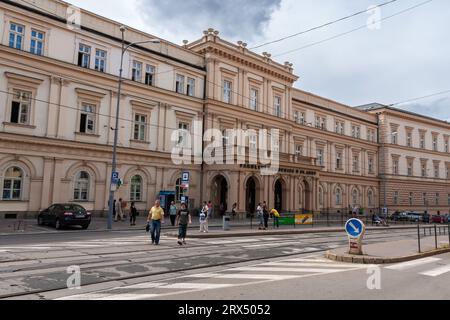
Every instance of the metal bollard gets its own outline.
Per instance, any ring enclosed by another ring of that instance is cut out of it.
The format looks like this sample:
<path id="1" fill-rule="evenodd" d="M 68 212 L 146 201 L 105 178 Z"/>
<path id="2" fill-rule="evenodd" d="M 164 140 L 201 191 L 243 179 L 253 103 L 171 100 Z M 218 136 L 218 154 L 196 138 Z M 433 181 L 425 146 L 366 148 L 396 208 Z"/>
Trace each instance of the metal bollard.
<path id="1" fill-rule="evenodd" d="M 420 225 L 418 225 L 418 245 L 419 253 L 421 253 L 421 247 L 420 232 Z"/>
<path id="2" fill-rule="evenodd" d="M 437 251 L 438 248 L 438 242 L 437 231 L 437 227 L 436 225 L 434 226 L 435 232 L 435 247 Z"/>

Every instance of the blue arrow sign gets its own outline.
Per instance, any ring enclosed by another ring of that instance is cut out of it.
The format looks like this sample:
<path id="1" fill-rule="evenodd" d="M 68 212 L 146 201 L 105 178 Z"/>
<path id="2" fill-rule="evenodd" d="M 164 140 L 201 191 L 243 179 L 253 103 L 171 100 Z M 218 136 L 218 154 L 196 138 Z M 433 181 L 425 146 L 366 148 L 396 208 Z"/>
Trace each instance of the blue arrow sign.
<path id="1" fill-rule="evenodd" d="M 119 179 L 119 173 L 117 172 L 113 172 L 112 175 L 112 182 L 113 184 L 117 184 Z"/>
<path id="2" fill-rule="evenodd" d="M 363 222 L 361 220 L 357 219 L 351 219 L 346 223 L 345 228 L 345 229 L 347 233 L 350 237 L 356 238 L 360 237 L 363 232 L 365 227 Z"/>

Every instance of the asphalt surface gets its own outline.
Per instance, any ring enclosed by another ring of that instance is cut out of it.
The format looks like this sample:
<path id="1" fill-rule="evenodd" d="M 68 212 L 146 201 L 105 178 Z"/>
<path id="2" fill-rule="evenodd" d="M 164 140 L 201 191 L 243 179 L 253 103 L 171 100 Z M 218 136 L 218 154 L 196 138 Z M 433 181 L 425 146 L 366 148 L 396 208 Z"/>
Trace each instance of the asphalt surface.
<path id="1" fill-rule="evenodd" d="M 180 247 L 174 238 L 163 236 L 160 246 L 152 246 L 148 235 L 142 232 L 119 232 L 73 233 L 30 235 L 21 237 L 13 236 L 0 237 L 0 298 L 8 299 L 58 299 L 71 298 L 89 300 L 101 298 L 124 300 L 151 299 L 181 298 L 173 291 L 189 292 L 189 298 L 214 298 L 214 290 L 227 296 L 248 299 L 260 298 L 271 299 L 273 290 L 261 290 L 257 292 L 252 289 L 260 285 L 277 286 L 289 288 L 289 284 L 304 278 L 318 283 L 311 287 L 312 291 L 322 292 L 324 284 L 320 281 L 323 276 L 333 276 L 350 271 L 360 272 L 368 266 L 357 267 L 343 265 L 317 266 L 315 261 L 298 262 L 300 270 L 291 274 L 284 266 L 291 259 L 307 259 L 311 255 L 316 255 L 315 259 L 322 260 L 325 251 L 347 245 L 347 237 L 342 233 L 266 236 L 218 239 L 191 239 L 186 246 Z M 391 230 L 387 231 L 370 231 L 366 237 L 366 243 L 374 243 L 412 238 L 416 236 L 414 230 Z M 70 276 L 67 267 L 78 266 L 81 272 L 81 290 L 67 290 L 67 281 Z M 254 266 L 265 263 L 276 263 L 270 269 L 254 270 Z M 290 297 L 294 299 L 303 299 L 303 293 L 291 293 Z M 240 286 L 248 282 L 243 296 L 240 287 L 234 287 L 236 281 Z M 194 274 L 195 284 L 188 278 L 182 278 Z M 235 267 L 250 268 L 236 271 Z M 326 295 L 320 298 L 333 298 Z M 136 284 L 140 293 L 136 293 Z"/>

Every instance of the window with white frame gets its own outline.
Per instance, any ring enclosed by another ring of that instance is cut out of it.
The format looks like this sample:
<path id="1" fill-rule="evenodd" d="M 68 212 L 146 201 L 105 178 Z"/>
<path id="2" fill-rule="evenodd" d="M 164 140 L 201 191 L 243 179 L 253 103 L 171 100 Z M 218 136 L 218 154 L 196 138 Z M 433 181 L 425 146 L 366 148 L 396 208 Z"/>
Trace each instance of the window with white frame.
<path id="1" fill-rule="evenodd" d="M 352 137 L 355 138 L 359 138 L 357 139 L 361 138 L 361 127 L 356 125 L 352 125 Z"/>
<path id="2" fill-rule="evenodd" d="M 322 130 L 327 130 L 326 125 L 326 118 L 321 116 L 316 116 L 315 123 L 315 127 Z"/>
<path id="3" fill-rule="evenodd" d="M 275 96 L 274 99 L 274 115 L 277 117 L 282 117 L 282 98 L 279 96 Z"/>
<path id="4" fill-rule="evenodd" d="M 400 192 L 396 191 L 395 190 L 393 198 L 394 204 L 394 205 L 398 205 L 399 203 L 399 193 Z"/>
<path id="5" fill-rule="evenodd" d="M 434 135 L 433 137 L 433 141 L 432 143 L 433 147 L 433 151 L 438 151 L 438 136 Z"/>
<path id="6" fill-rule="evenodd" d="M 445 138 L 444 143 L 444 151 L 445 153 L 449 153 L 449 138 Z"/>
<path id="7" fill-rule="evenodd" d="M 306 116 L 305 112 L 296 110 L 294 113 L 294 121 L 299 124 L 301 125 L 305 125 L 306 121 Z"/>
<path id="8" fill-rule="evenodd" d="M 185 76 L 178 74 L 176 76 L 176 92 L 182 94 L 184 93 L 185 81 Z"/>
<path id="9" fill-rule="evenodd" d="M 415 193 L 411 192 L 409 194 L 409 205 L 412 206 L 413 206 L 414 200 L 414 194 Z"/>
<path id="10" fill-rule="evenodd" d="M 249 138 L 249 148 L 253 150 L 256 150 L 257 148 L 257 144 L 258 136 L 256 135 L 250 135 Z"/>
<path id="11" fill-rule="evenodd" d="M 374 173 L 375 163 L 373 158 L 369 158 L 368 163 L 368 168 L 369 174 L 373 174 Z"/>
<path id="12" fill-rule="evenodd" d="M 422 177 L 427 177 L 427 165 L 426 163 L 422 163 L 421 169 Z"/>
<path id="13" fill-rule="evenodd" d="M 340 121 L 336 121 L 335 126 L 335 131 L 337 134 L 344 135 L 345 131 L 344 130 L 345 126 L 344 122 Z"/>
<path id="14" fill-rule="evenodd" d="M 11 123 L 22 124 L 26 125 L 30 124 L 30 113 L 32 94 L 31 92 L 20 90 L 14 89 L 13 92 L 12 102 L 11 109 L 11 116 L 10 121 Z"/>
<path id="15" fill-rule="evenodd" d="M 425 149 L 426 147 L 425 139 L 425 135 L 426 134 L 422 133 L 420 135 L 420 147 L 421 149 Z"/>
<path id="16" fill-rule="evenodd" d="M 223 147 L 227 147 L 230 146 L 230 138 L 229 131 L 228 129 L 224 129 L 223 131 L 222 129 L 222 133 Z"/>
<path id="17" fill-rule="evenodd" d="M 178 145 L 181 146 L 186 147 L 188 143 L 188 137 L 190 133 L 189 128 L 190 128 L 189 123 L 184 122 L 180 122 L 178 128 Z"/>
<path id="18" fill-rule="evenodd" d="M 91 51 L 91 47 L 81 43 L 79 44 L 78 59 L 78 66 L 85 68 L 90 68 Z"/>
<path id="19" fill-rule="evenodd" d="M 187 81 L 187 95 L 192 97 L 195 96 L 195 88 L 196 90 L 195 82 L 196 82 L 194 78 L 188 78 Z"/>
<path id="20" fill-rule="evenodd" d="M 141 141 L 146 141 L 147 116 L 145 115 L 139 114 L 135 114 L 134 129 L 134 140 Z"/>
<path id="21" fill-rule="evenodd" d="M 143 63 L 135 60 L 133 61 L 132 72 L 132 81 L 142 82 L 142 73 Z"/>
<path id="22" fill-rule="evenodd" d="M 149 86 L 154 86 L 155 76 L 155 70 L 156 70 L 155 66 L 147 64 L 146 67 L 145 80 L 145 84 Z"/>
<path id="23" fill-rule="evenodd" d="M 367 132 L 367 137 L 368 141 L 373 142 L 375 142 L 376 141 L 375 136 L 375 130 L 371 129 L 368 129 Z"/>
<path id="24" fill-rule="evenodd" d="M 358 190 L 354 189 L 352 193 L 352 202 L 353 206 L 357 206 L 359 203 L 359 194 Z"/>
<path id="25" fill-rule="evenodd" d="M 440 179 L 440 166 L 439 164 L 435 164 L 434 167 L 434 177 L 438 179 L 439 177 Z"/>
<path id="26" fill-rule="evenodd" d="M 103 50 L 97 49 L 96 48 L 95 63 L 95 70 L 102 72 L 106 72 L 106 66 L 107 56 L 107 52 Z"/>
<path id="27" fill-rule="evenodd" d="M 232 82 L 227 80 L 224 80 L 223 83 L 223 102 L 228 103 L 232 103 Z"/>
<path id="28" fill-rule="evenodd" d="M 96 126 L 96 106 L 91 104 L 86 103 L 82 103 L 82 105 L 80 117 L 80 133 L 93 134 L 95 134 Z"/>
<path id="29" fill-rule="evenodd" d="M 3 180 L 3 185 L 2 200 L 11 201 L 17 201 L 21 200 L 22 196 L 23 180 L 23 172 L 20 168 L 16 167 L 11 167 L 7 169 Z"/>
<path id="30" fill-rule="evenodd" d="M 303 156 L 303 145 L 299 144 L 298 143 L 295 147 L 295 154 L 298 158 L 299 157 Z"/>
<path id="31" fill-rule="evenodd" d="M 258 110 L 258 106 L 259 94 L 258 90 L 254 89 L 251 89 L 250 92 L 250 109 L 254 111 L 256 111 Z"/>
<path id="32" fill-rule="evenodd" d="M 391 136 L 391 143 L 397 145 L 398 143 L 398 133 L 396 129 L 392 129 Z"/>
<path id="33" fill-rule="evenodd" d="M 77 201 L 88 201 L 89 199 L 90 175 L 85 171 L 80 171 L 82 172 L 77 173 L 75 177 L 74 186 L 74 200 Z"/>
<path id="34" fill-rule="evenodd" d="M 399 173 L 399 160 L 397 159 L 393 159 L 393 173 L 394 175 L 398 175 Z"/>
<path id="35" fill-rule="evenodd" d="M 137 202 L 142 201 L 142 194 L 143 180 L 141 176 L 140 175 L 136 175 L 131 178 L 130 189 L 130 201 L 133 201 Z"/>
<path id="36" fill-rule="evenodd" d="M 412 132 L 407 132 L 407 147 L 412 147 Z"/>
<path id="37" fill-rule="evenodd" d="M 21 25 L 14 23 L 10 23 L 9 38 L 9 47 L 21 50 L 23 49 L 24 35 L 24 33 L 25 27 Z"/>
<path id="38" fill-rule="evenodd" d="M 413 162 L 412 160 L 408 160 L 407 165 L 408 176 L 412 177 L 414 173 L 413 170 Z"/>
<path id="39" fill-rule="evenodd" d="M 32 29 L 31 33 L 30 52 L 33 54 L 39 55 L 43 55 L 44 53 L 44 49 L 45 33 L 34 29 Z"/>

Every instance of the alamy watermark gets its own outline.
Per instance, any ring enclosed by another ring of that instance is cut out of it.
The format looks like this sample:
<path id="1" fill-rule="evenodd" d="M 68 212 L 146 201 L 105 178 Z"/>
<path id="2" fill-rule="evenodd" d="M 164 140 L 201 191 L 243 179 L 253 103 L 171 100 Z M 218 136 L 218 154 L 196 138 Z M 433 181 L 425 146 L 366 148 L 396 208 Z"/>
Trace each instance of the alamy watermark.
<path id="1" fill-rule="evenodd" d="M 67 7 L 66 14 L 67 27 L 71 30 L 80 29 L 81 27 L 81 9 L 75 6 L 71 5 Z"/>
<path id="2" fill-rule="evenodd" d="M 261 175 L 275 175 L 279 172 L 280 162 L 280 134 L 278 129 L 271 129 L 270 131 L 266 129 L 255 130 L 251 129 L 229 129 L 222 131 L 215 129 L 202 130 L 203 125 L 201 121 L 194 121 L 192 132 L 185 129 L 181 129 L 173 131 L 171 137 L 171 141 L 175 145 L 172 150 L 172 160 L 175 165 L 188 165 L 205 163 L 209 165 L 253 165 L 260 169 Z"/>
<path id="3" fill-rule="evenodd" d="M 78 266 L 68 266 L 66 273 L 70 275 L 67 280 L 66 284 L 68 289 L 71 290 L 80 290 L 81 288 L 81 268 Z"/>
<path id="4" fill-rule="evenodd" d="M 376 5 L 371 5 L 367 10 L 367 15 L 368 13 L 369 17 L 367 20 L 367 28 L 370 30 L 380 30 L 381 28 L 382 16 L 380 7 Z"/>

